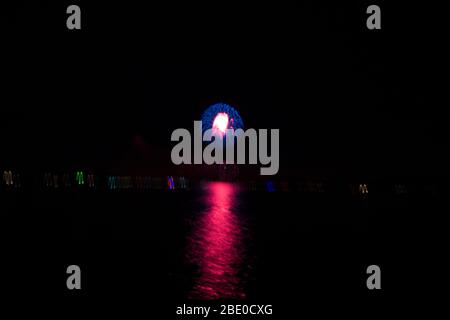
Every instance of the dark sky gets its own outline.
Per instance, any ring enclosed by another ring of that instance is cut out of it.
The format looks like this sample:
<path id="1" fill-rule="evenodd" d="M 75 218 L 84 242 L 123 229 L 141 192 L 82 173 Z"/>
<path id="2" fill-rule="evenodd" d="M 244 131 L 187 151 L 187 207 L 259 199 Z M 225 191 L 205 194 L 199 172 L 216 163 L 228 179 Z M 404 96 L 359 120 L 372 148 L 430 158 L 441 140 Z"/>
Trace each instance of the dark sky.
<path id="1" fill-rule="evenodd" d="M 422 53 L 427 47 L 428 36 L 422 28 L 405 27 L 398 8 L 383 6 L 383 29 L 371 32 L 365 28 L 365 4 L 325 4 L 312 1 L 293 5 L 224 6 L 162 8 L 154 6 L 145 7 L 123 3 L 103 5 L 79 2 L 82 10 L 82 31 L 68 31 L 65 26 L 67 3 L 34 2 L 30 5 L 24 2 L 5 6 L 2 21 L 6 55 L 2 58 L 1 151 L 0 165 L 35 169 L 68 168 L 80 164 L 106 168 L 117 162 L 124 163 L 144 162 L 150 165 L 165 166 L 170 156 L 170 133 L 178 127 L 191 128 L 193 123 L 210 104 L 221 101 L 236 106 L 248 128 L 280 128 L 281 174 L 286 175 L 308 172 L 355 173 L 361 175 L 448 175 L 449 112 L 433 99 L 438 88 L 431 85 L 434 69 Z"/>

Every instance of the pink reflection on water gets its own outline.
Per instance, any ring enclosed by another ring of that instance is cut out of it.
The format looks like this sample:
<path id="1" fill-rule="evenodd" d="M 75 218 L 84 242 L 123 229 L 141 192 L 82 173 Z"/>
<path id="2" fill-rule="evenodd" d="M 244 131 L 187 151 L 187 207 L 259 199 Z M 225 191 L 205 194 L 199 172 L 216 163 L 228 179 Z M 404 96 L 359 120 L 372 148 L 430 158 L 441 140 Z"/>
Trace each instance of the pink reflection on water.
<path id="1" fill-rule="evenodd" d="M 189 240 L 188 261 L 198 267 L 198 275 L 188 298 L 203 300 L 218 299 L 245 299 L 241 268 L 243 260 L 243 243 L 242 226 L 239 219 L 236 215 L 237 211 L 237 198 L 238 186 L 230 183 L 220 182 L 211 182 L 204 185 L 205 195 L 203 201 L 205 209 L 198 217 Z"/>

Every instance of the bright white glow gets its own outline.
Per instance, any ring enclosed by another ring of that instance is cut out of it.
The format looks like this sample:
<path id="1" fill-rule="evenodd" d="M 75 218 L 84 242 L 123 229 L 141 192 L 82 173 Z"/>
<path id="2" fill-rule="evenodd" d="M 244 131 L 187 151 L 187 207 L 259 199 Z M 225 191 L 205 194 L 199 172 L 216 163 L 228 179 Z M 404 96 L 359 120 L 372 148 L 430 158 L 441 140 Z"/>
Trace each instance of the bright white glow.
<path id="1" fill-rule="evenodd" d="M 228 114 L 222 112 L 217 114 L 213 122 L 213 123 L 212 127 L 213 131 L 219 131 L 222 135 L 225 134 L 228 127 L 229 117 L 228 119 Z"/>

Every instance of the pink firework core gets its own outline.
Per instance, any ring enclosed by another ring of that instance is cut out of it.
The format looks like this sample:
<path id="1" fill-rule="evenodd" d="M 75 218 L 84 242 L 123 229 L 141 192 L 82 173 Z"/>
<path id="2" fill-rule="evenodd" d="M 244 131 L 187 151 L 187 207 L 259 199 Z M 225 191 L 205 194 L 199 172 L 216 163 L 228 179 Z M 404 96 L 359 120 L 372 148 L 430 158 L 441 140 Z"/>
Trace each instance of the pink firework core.
<path id="1" fill-rule="evenodd" d="M 223 112 L 221 112 L 217 114 L 213 122 L 213 123 L 212 127 L 213 131 L 217 131 L 221 133 L 222 135 L 225 134 L 227 129 L 228 129 L 229 119 L 228 114 Z"/>

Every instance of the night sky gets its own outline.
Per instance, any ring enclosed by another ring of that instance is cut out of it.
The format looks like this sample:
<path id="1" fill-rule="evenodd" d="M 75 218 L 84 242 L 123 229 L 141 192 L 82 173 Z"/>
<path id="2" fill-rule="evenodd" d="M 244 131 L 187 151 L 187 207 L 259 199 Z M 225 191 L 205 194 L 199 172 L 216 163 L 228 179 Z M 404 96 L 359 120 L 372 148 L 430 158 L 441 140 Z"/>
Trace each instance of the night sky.
<path id="1" fill-rule="evenodd" d="M 239 110 L 247 128 L 280 128 L 280 176 L 346 174 L 364 176 L 418 175 L 423 176 L 448 175 L 449 113 L 434 97 L 441 89 L 431 84 L 436 69 L 427 55 L 429 38 L 424 28 L 405 25 L 408 9 L 383 6 L 382 30 L 370 31 L 365 28 L 365 4 L 327 5 L 311 1 L 289 6 L 260 5 L 249 8 L 231 5 L 200 7 L 144 7 L 122 4 L 96 5 L 82 2 L 82 31 L 68 31 L 65 25 L 67 3 L 40 2 L 29 5 L 22 3 L 2 6 L 3 54 L 1 66 L 2 87 L 0 119 L 1 165 L 24 170 L 63 170 L 79 166 L 105 170 L 112 168 L 151 167 L 170 169 L 171 132 L 178 127 L 192 130 L 193 123 L 210 104 L 224 101 Z"/>

